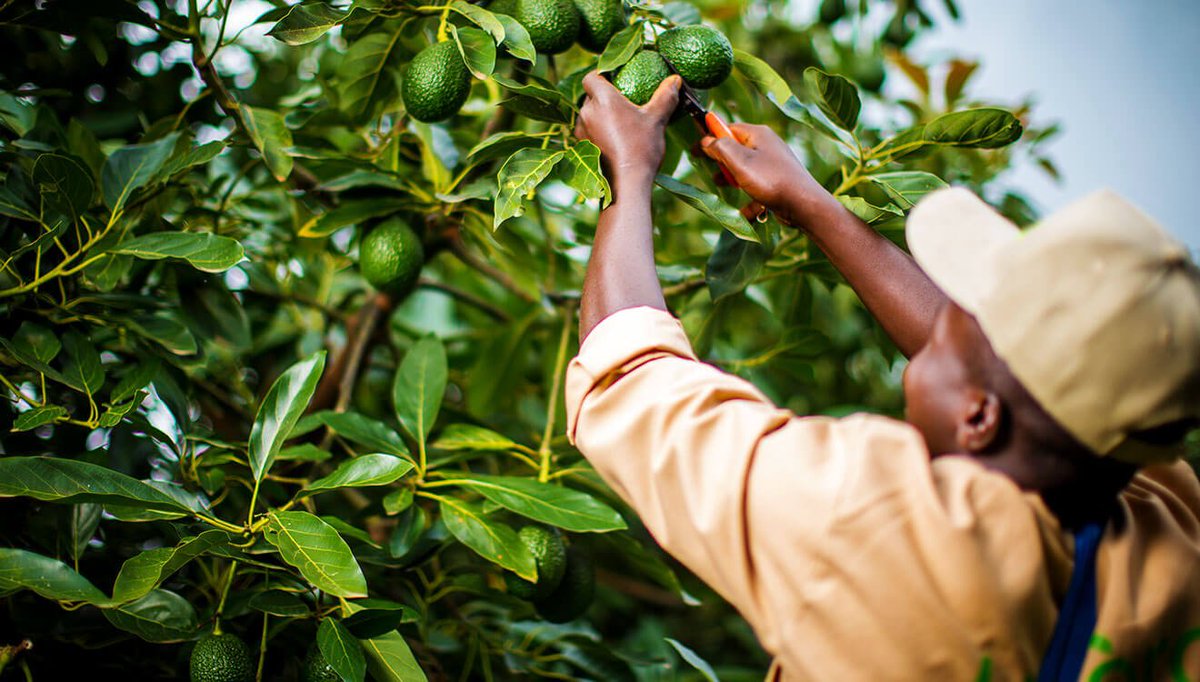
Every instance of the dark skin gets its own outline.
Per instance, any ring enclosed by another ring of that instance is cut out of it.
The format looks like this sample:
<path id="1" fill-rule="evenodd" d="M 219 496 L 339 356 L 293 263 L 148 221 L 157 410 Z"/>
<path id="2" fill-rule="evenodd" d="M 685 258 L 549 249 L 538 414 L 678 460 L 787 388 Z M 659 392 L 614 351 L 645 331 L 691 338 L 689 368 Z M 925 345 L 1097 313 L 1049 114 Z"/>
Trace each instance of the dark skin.
<path id="1" fill-rule="evenodd" d="M 1022 489 L 1038 491 L 1068 528 L 1103 514 L 1136 470 L 1133 466 L 1092 455 L 1051 418 L 995 354 L 975 319 L 947 298 L 906 253 L 854 216 L 815 180 L 783 140 L 767 127 L 734 123 L 731 127 L 737 139 L 702 139 L 703 151 L 730 171 L 743 190 L 786 223 L 804 231 L 838 269 L 897 346 L 911 360 L 904 377 L 907 419 L 922 433 L 932 456 L 963 454 L 1012 479 Z M 641 306 L 667 310 L 655 269 L 650 198 L 654 178 L 665 152 L 664 130 L 678 102 L 678 75 L 666 79 L 646 106 L 633 105 L 599 74 L 591 73 L 583 81 L 588 96 L 578 118 L 576 135 L 599 146 L 615 201 L 601 212 L 584 286 L 580 312 L 580 335 L 583 340 L 602 319 L 622 309 Z"/>

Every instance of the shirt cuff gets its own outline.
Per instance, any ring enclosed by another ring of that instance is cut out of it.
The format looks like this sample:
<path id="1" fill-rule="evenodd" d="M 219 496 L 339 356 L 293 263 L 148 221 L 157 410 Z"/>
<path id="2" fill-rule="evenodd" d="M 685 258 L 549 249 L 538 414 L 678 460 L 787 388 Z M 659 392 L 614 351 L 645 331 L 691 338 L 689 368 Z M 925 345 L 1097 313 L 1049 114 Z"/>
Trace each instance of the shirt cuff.
<path id="1" fill-rule="evenodd" d="M 575 443 L 576 426 L 583 403 L 593 390 L 606 385 L 646 362 L 660 357 L 673 356 L 693 360 L 697 359 L 679 321 L 666 311 L 645 306 L 620 310 L 610 315 L 597 324 L 581 345 L 579 353 L 569 364 L 566 375 L 565 404 L 567 415 L 567 434 L 571 443 Z"/>

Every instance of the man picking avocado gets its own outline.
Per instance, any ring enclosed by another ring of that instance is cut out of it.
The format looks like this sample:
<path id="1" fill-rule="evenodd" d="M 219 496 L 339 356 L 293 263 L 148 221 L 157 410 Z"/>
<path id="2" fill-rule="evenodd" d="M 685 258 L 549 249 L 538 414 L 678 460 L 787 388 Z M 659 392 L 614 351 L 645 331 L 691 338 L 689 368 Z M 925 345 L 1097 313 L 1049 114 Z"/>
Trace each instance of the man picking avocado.
<path id="1" fill-rule="evenodd" d="M 1110 192 L 1092 194 L 1023 233 L 964 189 L 931 193 L 910 214 L 906 234 L 914 259 L 850 214 L 812 178 L 784 142 L 762 126 L 733 125 L 739 140 L 705 138 L 705 153 L 722 163 L 750 195 L 821 247 L 906 356 L 907 423 L 875 416 L 801 417 L 777 408 L 749 383 L 698 361 L 678 321 L 667 313 L 654 265 L 650 198 L 653 179 L 664 153 L 664 127 L 677 103 L 679 78 L 666 79 L 645 106 L 634 106 L 598 74 L 589 74 L 577 133 L 600 147 L 615 199 L 600 215 L 581 305 L 581 348 L 567 376 L 568 434 L 609 484 L 634 507 L 660 544 L 739 608 L 774 659 L 773 680 L 933 680 L 1200 679 L 1200 483 L 1179 456 L 1186 432 L 1200 423 L 1200 272 L 1183 247 L 1143 214 Z"/>

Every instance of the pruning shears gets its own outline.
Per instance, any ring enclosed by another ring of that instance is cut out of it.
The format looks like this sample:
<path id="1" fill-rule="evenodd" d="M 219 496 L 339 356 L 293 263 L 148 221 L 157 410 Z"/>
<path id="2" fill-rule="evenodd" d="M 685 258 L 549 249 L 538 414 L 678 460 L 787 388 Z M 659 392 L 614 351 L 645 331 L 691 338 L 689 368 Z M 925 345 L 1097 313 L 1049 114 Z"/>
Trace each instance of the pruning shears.
<path id="1" fill-rule="evenodd" d="M 693 118 L 702 132 L 719 139 L 732 138 L 740 143 L 729 126 L 719 114 L 714 111 L 706 109 L 693 89 L 683 81 L 680 87 L 680 108 Z M 766 222 L 768 215 L 767 209 L 757 201 L 751 201 L 742 208 L 740 212 L 748 221 Z M 741 187 L 732 174 L 724 165 L 718 164 L 725 179 L 734 188 Z M 680 75 L 671 61 L 664 56 L 664 60 L 673 74 Z"/>

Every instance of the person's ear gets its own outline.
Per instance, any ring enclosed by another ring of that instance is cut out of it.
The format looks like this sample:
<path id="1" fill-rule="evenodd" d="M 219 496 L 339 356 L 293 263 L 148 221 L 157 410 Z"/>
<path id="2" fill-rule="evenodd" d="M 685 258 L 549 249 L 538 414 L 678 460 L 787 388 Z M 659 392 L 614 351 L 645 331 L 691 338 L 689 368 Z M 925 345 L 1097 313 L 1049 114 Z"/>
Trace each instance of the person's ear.
<path id="1" fill-rule="evenodd" d="M 969 453 L 981 453 L 994 443 L 999 434 L 1002 423 L 1003 413 L 1001 401 L 995 393 L 980 389 L 973 389 L 965 402 L 965 410 L 958 421 L 956 428 L 956 443 L 961 451 Z"/>

